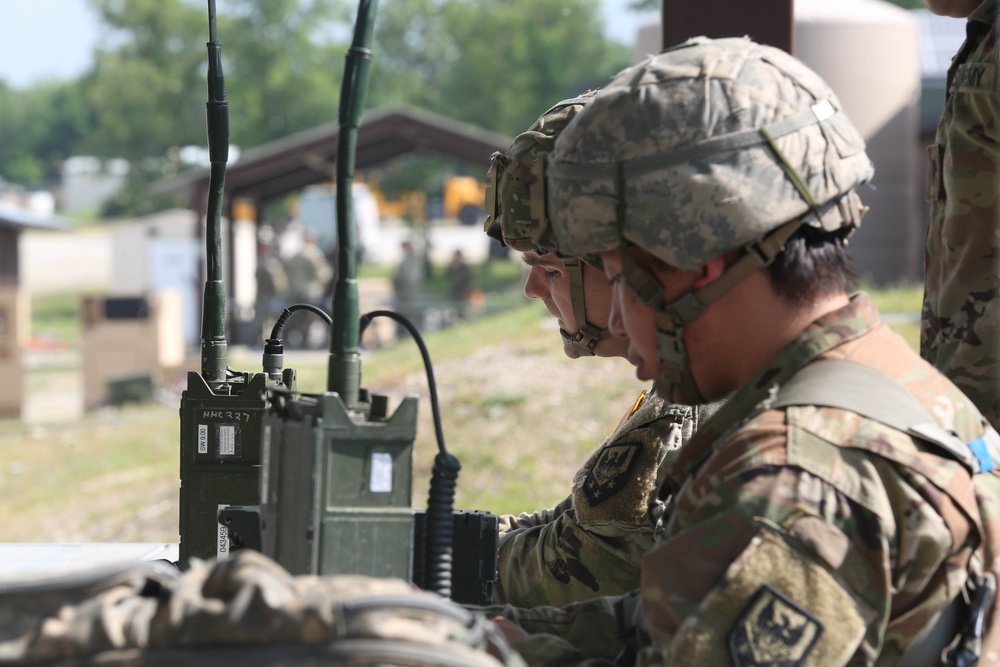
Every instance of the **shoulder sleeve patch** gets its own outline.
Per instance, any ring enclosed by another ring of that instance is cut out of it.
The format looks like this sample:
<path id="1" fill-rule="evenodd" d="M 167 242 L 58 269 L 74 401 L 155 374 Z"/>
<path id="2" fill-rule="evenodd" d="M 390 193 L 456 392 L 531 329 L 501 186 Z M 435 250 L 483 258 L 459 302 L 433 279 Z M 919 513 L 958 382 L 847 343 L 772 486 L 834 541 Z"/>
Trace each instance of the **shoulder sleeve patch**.
<path id="1" fill-rule="evenodd" d="M 619 442 L 607 445 L 601 450 L 593 466 L 587 475 L 582 486 L 582 492 L 591 506 L 597 505 L 613 495 L 626 486 L 629 482 L 631 473 L 642 449 L 642 442 Z"/>
<path id="2" fill-rule="evenodd" d="M 824 630 L 823 624 L 807 611 L 769 585 L 762 585 L 750 600 L 731 632 L 728 641 L 730 653 L 735 667 L 752 667 L 762 665 L 780 665 L 784 667 L 797 667 L 804 664 Z"/>
<path id="3" fill-rule="evenodd" d="M 653 638 L 672 658 L 686 665 L 764 665 L 790 667 L 801 665 L 841 666 L 848 664 L 865 639 L 868 627 L 878 619 L 878 613 L 831 573 L 821 560 L 787 543 L 795 540 L 765 526 L 760 526 L 757 533 L 738 556 L 729 563 L 725 574 L 687 615 L 674 633 Z M 648 617 L 653 600 L 645 597 L 644 610 Z M 670 594 L 661 592 L 660 597 L 668 600 Z"/>

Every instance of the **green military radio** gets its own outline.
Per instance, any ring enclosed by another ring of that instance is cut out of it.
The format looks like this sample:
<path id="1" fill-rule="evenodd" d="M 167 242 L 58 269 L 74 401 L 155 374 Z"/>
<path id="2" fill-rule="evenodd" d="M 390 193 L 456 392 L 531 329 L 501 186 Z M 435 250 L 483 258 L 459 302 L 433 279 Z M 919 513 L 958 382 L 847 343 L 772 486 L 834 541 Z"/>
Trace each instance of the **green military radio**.
<path id="1" fill-rule="evenodd" d="M 225 295 L 219 264 L 219 232 L 228 144 L 228 122 L 219 45 L 216 39 L 214 0 L 209 0 L 210 26 L 208 128 L 211 163 L 207 240 L 208 276 L 205 289 L 201 374 L 191 372 L 181 403 L 181 565 L 193 558 L 225 558 L 234 549 L 250 548 L 262 551 L 293 573 L 348 574 L 403 578 L 464 603 L 489 604 L 497 571 L 497 517 L 484 512 L 454 511 L 452 505 L 459 464 L 445 449 L 430 358 L 417 330 L 404 317 L 386 310 L 359 317 L 354 228 L 350 198 L 337 197 L 338 273 L 333 292 L 333 319 L 313 306 L 301 304 L 285 309 L 264 345 L 263 373 L 240 373 L 227 368 L 224 329 Z M 376 316 L 390 317 L 409 330 L 423 355 L 429 383 L 438 445 L 427 511 L 412 509 L 413 445 L 417 428 L 417 397 L 407 395 L 390 414 L 388 396 L 361 389 L 359 341 L 364 328 Z M 361 0 L 342 83 L 337 162 L 337 192 L 351 192 L 358 127 L 368 83 L 376 1 Z M 294 309 L 312 309 L 331 324 L 327 390 L 319 395 L 297 392 L 294 370 L 284 369 L 281 336 L 284 322 Z"/>

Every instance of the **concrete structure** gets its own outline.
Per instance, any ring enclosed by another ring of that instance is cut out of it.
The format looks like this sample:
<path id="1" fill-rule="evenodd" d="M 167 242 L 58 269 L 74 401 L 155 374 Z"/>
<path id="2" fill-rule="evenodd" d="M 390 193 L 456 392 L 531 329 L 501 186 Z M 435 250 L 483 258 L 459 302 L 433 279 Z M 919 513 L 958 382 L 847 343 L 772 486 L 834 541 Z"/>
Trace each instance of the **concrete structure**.
<path id="1" fill-rule="evenodd" d="M 201 318 L 199 309 L 201 288 L 199 279 L 203 245 L 196 240 L 197 227 L 194 212 L 182 209 L 172 209 L 114 225 L 111 231 L 112 262 L 108 294 L 112 297 L 145 294 L 168 288 L 176 290 L 180 296 L 182 313 L 180 331 L 186 344 L 193 347 L 199 339 Z"/>
<path id="2" fill-rule="evenodd" d="M 126 183 L 129 167 L 128 161 L 121 159 L 114 159 L 105 162 L 93 157 L 85 156 L 74 156 L 66 160 L 63 165 L 59 209 L 68 213 L 75 213 L 97 209 L 106 201 L 120 192 Z"/>
<path id="3" fill-rule="evenodd" d="M 162 384 L 165 378 L 172 378 L 174 373 L 185 364 L 185 345 L 181 335 L 182 303 L 179 291 L 171 289 L 164 289 L 143 295 L 108 297 L 85 297 L 82 304 L 83 329 L 81 350 L 83 379 L 83 401 L 85 409 L 90 410 L 106 405 L 113 396 L 116 386 L 125 387 L 128 383 L 147 384 L 149 391 Z"/>
<path id="4" fill-rule="evenodd" d="M 30 300 L 20 283 L 20 234 L 27 229 L 42 229 L 55 230 L 66 229 L 65 225 L 50 216 L 40 216 L 21 209 L 0 203 L 0 379 L 0 417 L 20 417 L 24 388 L 23 351 L 30 334 Z"/>

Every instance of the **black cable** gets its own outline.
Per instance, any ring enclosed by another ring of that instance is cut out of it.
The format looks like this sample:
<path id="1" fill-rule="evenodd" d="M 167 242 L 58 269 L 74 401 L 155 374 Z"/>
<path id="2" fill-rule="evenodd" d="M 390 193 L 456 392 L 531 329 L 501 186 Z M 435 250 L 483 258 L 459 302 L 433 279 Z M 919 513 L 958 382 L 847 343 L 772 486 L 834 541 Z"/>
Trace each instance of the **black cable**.
<path id="1" fill-rule="evenodd" d="M 394 320 L 406 328 L 419 348 L 425 368 L 438 447 L 440 454 L 448 456 L 444 443 L 444 437 L 441 425 L 440 414 L 437 392 L 430 356 L 422 338 L 414 325 L 405 317 L 393 311 L 385 310 L 376 310 L 365 314 L 360 319 L 360 336 L 364 333 L 368 326 L 375 317 L 387 317 Z"/>
<path id="2" fill-rule="evenodd" d="M 269 339 L 281 339 L 284 327 L 291 314 L 298 311 L 305 310 L 312 312 L 322 318 L 328 326 L 332 327 L 332 317 L 320 308 L 314 305 L 306 303 L 301 303 L 286 307 L 278 317 L 273 327 Z"/>
<path id="3" fill-rule="evenodd" d="M 332 318 L 319 307 L 306 303 L 299 303 L 285 308 L 276 320 L 269 337 L 264 342 L 262 362 L 262 371 L 275 381 L 282 380 L 283 358 L 283 349 L 282 336 L 285 325 L 292 313 L 304 310 L 311 312 L 319 316 L 332 328 Z"/>
<path id="4" fill-rule="evenodd" d="M 439 453 L 434 457 L 425 526 L 424 579 L 422 588 L 436 592 L 445 597 L 451 597 L 452 552 L 453 548 L 453 510 L 456 482 L 461 466 L 458 459 L 446 452 L 435 379 L 429 353 L 416 327 L 404 316 L 389 310 L 377 310 L 364 314 L 360 319 L 360 337 L 375 317 L 384 316 L 394 320 L 407 329 L 419 348 L 426 371 L 433 418 Z"/>

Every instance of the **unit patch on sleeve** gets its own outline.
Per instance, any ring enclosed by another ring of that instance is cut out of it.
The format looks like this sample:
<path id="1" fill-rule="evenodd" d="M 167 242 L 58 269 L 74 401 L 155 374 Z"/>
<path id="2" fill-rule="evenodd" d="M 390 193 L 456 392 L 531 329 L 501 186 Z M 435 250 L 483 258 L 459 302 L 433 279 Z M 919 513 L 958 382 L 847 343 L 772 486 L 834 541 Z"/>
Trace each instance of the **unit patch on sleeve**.
<path id="1" fill-rule="evenodd" d="M 630 479 L 630 475 L 642 448 L 642 442 L 622 442 L 608 445 L 601 450 L 596 461 L 585 479 L 582 490 L 590 505 L 594 506 L 602 502 L 626 486 Z"/>
<path id="2" fill-rule="evenodd" d="M 813 616 L 775 589 L 764 584 L 752 597 L 729 635 L 729 649 L 735 667 L 749 667 L 763 665 L 778 667 L 797 667 L 803 664 L 824 630 L 823 625 Z"/>

